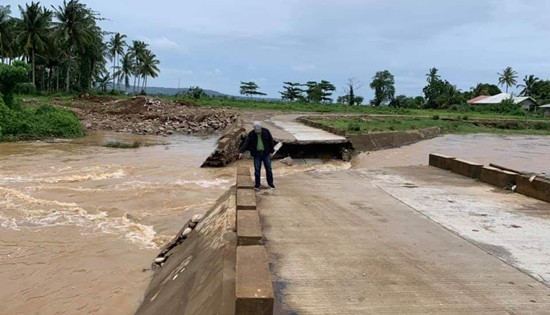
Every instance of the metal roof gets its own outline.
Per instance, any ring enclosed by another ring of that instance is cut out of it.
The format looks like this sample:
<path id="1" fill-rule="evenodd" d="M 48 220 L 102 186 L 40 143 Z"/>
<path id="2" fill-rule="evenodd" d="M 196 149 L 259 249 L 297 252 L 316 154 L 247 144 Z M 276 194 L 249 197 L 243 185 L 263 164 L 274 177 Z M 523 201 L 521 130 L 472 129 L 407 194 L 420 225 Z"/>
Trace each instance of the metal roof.
<path id="1" fill-rule="evenodd" d="M 550 110 L 550 104 L 545 104 L 547 105 L 538 106 L 541 108 L 549 108 Z"/>
<path id="2" fill-rule="evenodd" d="M 476 99 L 470 100 L 475 102 L 472 102 L 469 104 L 499 104 L 503 102 L 501 101 L 507 100 L 511 98 L 513 99 L 514 103 L 518 104 L 523 102 L 524 101 L 529 99 L 536 103 L 532 98 L 528 97 L 519 97 L 513 96 L 507 93 L 501 93 L 496 95 L 481 99 L 482 100 L 473 101 Z"/>

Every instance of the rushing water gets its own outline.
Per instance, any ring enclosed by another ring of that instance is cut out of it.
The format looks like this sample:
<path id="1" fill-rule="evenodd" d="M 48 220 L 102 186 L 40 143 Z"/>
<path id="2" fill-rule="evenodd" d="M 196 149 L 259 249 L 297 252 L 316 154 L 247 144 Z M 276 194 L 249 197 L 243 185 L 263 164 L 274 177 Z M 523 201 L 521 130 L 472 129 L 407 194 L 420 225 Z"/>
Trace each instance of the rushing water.
<path id="1" fill-rule="evenodd" d="M 205 211 L 233 183 L 233 169 L 200 169 L 200 165 L 215 146 L 215 137 L 204 138 L 179 136 L 170 138 L 145 137 L 108 133 L 98 133 L 82 139 L 49 143 L 0 143 L 0 314 L 131 314 L 137 308 L 152 273 L 148 269 L 160 246 L 174 236 L 187 218 L 196 213 Z M 102 147 L 101 143 L 111 138 L 129 141 L 138 140 L 145 143 L 171 142 L 166 144 L 130 149 L 113 149 Z"/>

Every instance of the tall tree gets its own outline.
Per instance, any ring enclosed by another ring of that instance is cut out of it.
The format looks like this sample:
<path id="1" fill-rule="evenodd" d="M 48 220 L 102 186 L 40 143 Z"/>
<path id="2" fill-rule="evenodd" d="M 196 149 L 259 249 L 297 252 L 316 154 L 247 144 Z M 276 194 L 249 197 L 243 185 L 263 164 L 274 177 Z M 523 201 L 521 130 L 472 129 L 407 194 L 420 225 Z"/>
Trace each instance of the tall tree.
<path id="1" fill-rule="evenodd" d="M 283 100 L 293 101 L 303 99 L 303 94 L 304 90 L 302 88 L 302 83 L 284 82 L 284 86 L 283 87 L 284 91 L 283 92 L 279 92 L 281 95 Z"/>
<path id="2" fill-rule="evenodd" d="M 497 85 L 486 83 L 478 83 L 476 87 L 472 88 L 473 96 L 473 97 L 482 96 L 482 95 L 487 96 L 491 96 L 496 95 L 502 93 L 502 92 Z"/>
<path id="3" fill-rule="evenodd" d="M 254 95 L 263 96 L 267 94 L 262 92 L 258 91 L 260 88 L 255 82 L 249 81 L 251 82 L 241 82 L 240 91 L 240 95 L 245 95 L 250 97 Z"/>
<path id="4" fill-rule="evenodd" d="M 119 77 L 124 80 L 125 90 L 126 94 L 128 91 L 129 86 L 130 88 L 130 81 L 131 77 L 135 71 L 134 70 L 134 61 L 130 52 L 129 52 L 125 54 L 124 55 L 121 61 L 120 73 Z"/>
<path id="5" fill-rule="evenodd" d="M 329 103 L 333 101 L 331 97 L 336 88 L 333 84 L 326 80 L 322 80 L 319 84 L 321 91 L 321 101 L 324 103 Z"/>
<path id="6" fill-rule="evenodd" d="M 45 50 L 48 35 L 50 31 L 52 16 L 52 12 L 40 6 L 39 2 L 31 2 L 31 4 L 26 4 L 26 7 L 18 6 L 22 16 L 17 26 L 17 32 L 16 41 L 22 45 L 24 51 L 30 59 L 31 63 L 32 79 L 32 83 L 36 85 L 36 54 Z"/>
<path id="7" fill-rule="evenodd" d="M 533 92 L 533 89 L 536 83 L 540 81 L 540 79 L 534 75 L 530 75 L 528 76 L 526 75 L 523 80 L 524 84 L 520 84 L 516 87 L 522 88 L 522 90 L 519 95 L 522 96 L 532 96 Z"/>
<path id="8" fill-rule="evenodd" d="M 430 69 L 429 70 L 428 74 L 426 74 L 427 78 L 427 80 L 428 84 L 439 80 L 441 79 L 440 75 L 438 73 L 439 70 L 436 68 L 434 67 Z"/>
<path id="9" fill-rule="evenodd" d="M 375 97 L 373 101 L 374 106 L 386 105 L 390 103 L 393 99 L 395 94 L 394 77 L 389 71 L 385 70 L 376 73 L 370 86 L 375 92 Z"/>
<path id="10" fill-rule="evenodd" d="M 147 85 L 147 78 L 150 77 L 154 78 L 157 77 L 160 71 L 158 67 L 160 63 L 155 54 L 150 51 L 151 50 L 146 49 L 143 54 L 139 68 L 139 75 L 143 78 L 143 82 L 142 91 L 146 91 Z"/>
<path id="11" fill-rule="evenodd" d="M 55 17 L 57 18 L 58 22 L 56 26 L 56 35 L 63 40 L 66 51 L 67 62 L 66 77 L 66 92 L 70 91 L 70 76 L 74 54 L 77 49 L 81 51 L 84 50 L 84 47 L 87 42 L 91 41 L 96 20 L 96 14 L 77 0 L 71 0 L 68 2 L 64 0 L 63 5 L 55 8 Z"/>
<path id="12" fill-rule="evenodd" d="M 5 58 L 10 59 L 16 56 L 15 49 L 15 42 L 14 38 L 16 19 L 10 16 L 11 12 L 10 6 L 4 6 L 0 5 L 0 59 L 3 63 Z"/>
<path id="13" fill-rule="evenodd" d="M 513 70 L 510 66 L 509 66 L 504 69 L 502 73 L 498 73 L 499 77 L 499 85 L 504 86 L 506 86 L 506 93 L 508 93 L 508 90 L 510 86 L 515 86 L 517 83 L 517 72 Z"/>
<path id="14" fill-rule="evenodd" d="M 355 92 L 363 86 L 363 85 L 358 79 L 354 78 L 349 78 L 347 83 L 344 89 L 345 95 L 341 97 L 339 97 L 339 103 L 343 103 L 347 104 L 351 106 L 355 105 L 359 105 L 363 102 L 364 98 L 360 96 L 356 96 Z"/>
<path id="15" fill-rule="evenodd" d="M 146 50 L 148 45 L 145 42 L 141 41 L 133 41 L 132 45 L 129 49 L 130 55 L 131 55 L 134 62 L 134 83 L 133 92 L 135 93 L 136 86 L 138 86 L 139 86 L 140 80 L 140 75 L 139 73 L 140 65 L 143 59 Z M 137 81 L 137 85 L 136 85 L 136 81 Z"/>
<path id="16" fill-rule="evenodd" d="M 118 89 L 120 81 L 119 76 L 115 76 L 115 73 L 118 69 L 117 65 L 118 57 L 124 54 L 124 49 L 127 45 L 124 39 L 128 36 L 118 33 L 111 37 L 108 47 L 109 49 L 108 53 L 110 58 L 113 63 L 112 77 L 113 81 L 113 91 L 115 88 L 115 84 Z M 115 83 L 115 77 L 118 78 L 116 85 Z"/>

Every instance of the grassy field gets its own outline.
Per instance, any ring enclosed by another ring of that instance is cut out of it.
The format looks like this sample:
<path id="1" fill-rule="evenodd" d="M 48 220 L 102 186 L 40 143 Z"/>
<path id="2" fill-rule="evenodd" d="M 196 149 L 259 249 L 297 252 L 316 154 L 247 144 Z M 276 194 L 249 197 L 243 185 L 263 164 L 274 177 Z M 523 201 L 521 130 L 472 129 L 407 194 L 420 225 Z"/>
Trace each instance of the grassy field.
<path id="1" fill-rule="evenodd" d="M 352 106 L 329 104 L 312 104 L 281 102 L 270 100 L 265 100 L 234 98 L 203 98 L 196 100 L 171 96 L 149 96 L 163 100 L 183 100 L 207 107 L 225 107 L 244 110 L 273 110 L 286 112 L 321 113 L 340 115 L 372 115 L 366 120 L 360 117 L 343 117 L 319 121 L 324 124 L 346 130 L 349 134 L 359 134 L 384 131 L 420 129 L 435 126 L 441 127 L 446 133 L 495 133 L 518 134 L 550 134 L 550 118 L 531 113 L 511 114 L 496 113 L 468 106 L 454 106 L 450 109 L 439 110 L 429 109 L 411 109 L 384 107 L 362 106 Z M 75 137 L 85 134 L 71 111 L 57 110 L 51 106 L 37 110 L 44 105 L 52 104 L 65 106 L 70 108 L 79 94 L 55 94 L 57 95 L 41 96 L 28 95 L 18 96 L 17 101 L 23 106 L 21 111 L 4 110 L 0 118 L 0 141 L 26 139 L 39 139 L 53 137 Z M 118 95 L 102 95 L 106 100 L 113 99 L 127 99 L 134 96 Z M 473 124 L 477 121 L 488 121 L 498 122 L 492 125 L 488 124 Z M 508 122 L 497 123 L 503 120 Z"/>
<path id="2" fill-rule="evenodd" d="M 457 120 L 451 121 L 432 118 L 396 117 L 341 117 L 337 118 L 312 119 L 313 121 L 328 126 L 340 129 L 345 130 L 347 134 L 363 134 L 375 132 L 398 131 L 414 130 L 432 127 L 440 127 L 446 133 L 488 133 L 511 134 L 519 134 L 550 135 L 550 121 L 535 121 L 519 120 L 515 122 L 496 122 L 486 123 L 483 121 L 469 120 Z"/>

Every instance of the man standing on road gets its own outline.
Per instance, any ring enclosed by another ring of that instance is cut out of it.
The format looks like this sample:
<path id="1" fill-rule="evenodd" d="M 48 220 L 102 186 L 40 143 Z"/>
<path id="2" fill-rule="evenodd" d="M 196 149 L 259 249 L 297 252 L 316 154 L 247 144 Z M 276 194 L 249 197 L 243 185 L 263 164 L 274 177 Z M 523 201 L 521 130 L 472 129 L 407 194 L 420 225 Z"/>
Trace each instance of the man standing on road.
<path id="1" fill-rule="evenodd" d="M 262 128 L 260 121 L 255 121 L 253 125 L 253 130 L 250 131 L 240 147 L 239 159 L 242 158 L 242 154 L 246 151 L 249 151 L 254 159 L 255 179 L 255 191 L 259 191 L 260 189 L 261 167 L 262 163 L 265 165 L 267 182 L 270 188 L 271 189 L 275 189 L 271 164 L 271 160 L 275 144 L 272 136 L 270 132 L 267 128 Z"/>

